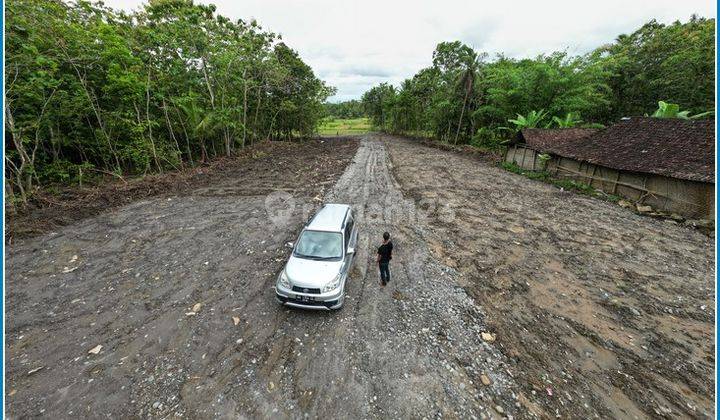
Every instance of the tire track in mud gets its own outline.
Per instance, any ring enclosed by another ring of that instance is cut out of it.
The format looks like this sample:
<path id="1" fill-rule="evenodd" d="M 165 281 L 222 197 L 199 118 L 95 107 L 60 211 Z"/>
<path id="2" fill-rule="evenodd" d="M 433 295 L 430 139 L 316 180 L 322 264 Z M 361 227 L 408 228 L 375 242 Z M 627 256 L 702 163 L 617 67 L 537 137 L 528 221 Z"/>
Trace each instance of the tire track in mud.
<path id="1" fill-rule="evenodd" d="M 361 229 L 361 239 L 355 269 L 361 274 L 360 293 L 356 292 L 358 283 L 354 277 L 347 292 L 359 296 L 352 307 L 354 316 L 353 324 L 367 333 L 358 337 L 367 348 L 353 363 L 365 373 L 364 380 L 373 382 L 375 390 L 391 390 L 396 393 L 391 396 L 366 395 L 368 400 L 382 399 L 380 404 L 370 404 L 370 413 L 377 416 L 398 415 L 403 416 L 443 414 L 487 415 L 487 408 L 497 405 L 479 382 L 479 374 L 472 372 L 468 375 L 475 379 L 466 385 L 454 377 L 443 377 L 453 358 L 452 351 L 441 355 L 434 354 L 442 345 L 419 339 L 418 334 L 440 325 L 449 326 L 460 337 L 448 347 L 462 346 L 469 351 L 487 352 L 486 359 L 499 357 L 476 335 L 481 325 L 470 326 L 446 312 L 445 308 L 455 305 L 466 307 L 473 304 L 465 295 L 455 296 L 457 290 L 447 274 L 448 281 L 437 285 L 432 278 L 432 274 L 449 273 L 448 268 L 431 259 L 425 244 L 428 233 L 422 228 L 423 220 L 415 220 L 418 210 L 413 202 L 405 198 L 391 172 L 391 164 L 383 142 L 371 135 L 364 139 L 353 162 L 326 198 L 326 202 L 341 202 L 353 205 L 358 213 L 357 224 Z M 396 246 L 395 257 L 391 265 L 392 279 L 388 287 L 380 288 L 374 255 L 384 230 L 390 231 Z M 497 371 L 499 393 L 494 394 L 498 402 L 512 411 L 512 404 L 502 398 L 512 399 L 511 380 Z M 456 394 L 451 404 L 436 403 L 443 398 L 435 393 L 441 389 L 452 389 Z M 411 372 L 422 372 L 421 380 L 433 385 L 412 385 Z M 428 306 L 418 305 L 417 310 L 408 308 L 416 297 L 432 302 Z M 390 348 L 393 352 L 381 365 L 372 359 L 380 358 Z M 407 348 L 407 353 L 399 354 L 395 352 L 395 345 Z M 416 359 L 409 362 L 404 354 L 418 354 Z M 409 310 L 414 312 L 412 317 L 404 316 Z M 451 294 L 448 299 L 441 290 Z"/>
<path id="2" fill-rule="evenodd" d="M 360 233 L 356 259 L 346 291 L 348 298 L 340 312 L 314 313 L 278 307 L 277 333 L 266 340 L 264 355 L 281 354 L 274 361 L 279 367 L 248 383 L 256 392 L 271 377 L 279 377 L 280 365 L 287 376 L 278 391 L 262 401 L 245 401 L 241 406 L 254 407 L 245 413 L 267 415 L 262 407 L 275 406 L 274 415 L 293 417 L 331 417 L 341 413 L 354 418 L 398 416 L 402 417 L 447 415 L 456 416 L 487 416 L 497 404 L 513 411 L 512 381 L 498 366 L 503 365 L 498 352 L 479 339 L 481 320 L 473 319 L 474 325 L 467 325 L 467 317 L 461 316 L 472 302 L 452 284 L 450 270 L 430 258 L 424 243 L 427 233 L 413 220 L 414 204 L 404 198 L 390 172 L 390 162 L 383 143 L 371 136 L 364 139 L 353 161 L 324 201 L 353 204 Z M 391 264 L 392 280 L 386 288 L 380 288 L 374 251 L 384 230 L 390 231 L 396 244 L 396 256 Z M 494 379 L 493 387 L 487 388 L 478 380 L 481 370 Z M 327 344 L 311 353 L 307 349 L 307 341 Z M 474 360 L 465 367 L 459 365 L 457 353 Z M 448 337 L 451 330 L 456 340 L 440 342 L 430 336 Z M 449 281 L 436 285 L 433 278 L 443 276 Z M 447 310 L 455 305 L 463 308 L 453 313 Z M 246 397 L 242 393 L 238 398 L 242 402 Z M 277 400 L 282 395 L 292 398 Z"/>

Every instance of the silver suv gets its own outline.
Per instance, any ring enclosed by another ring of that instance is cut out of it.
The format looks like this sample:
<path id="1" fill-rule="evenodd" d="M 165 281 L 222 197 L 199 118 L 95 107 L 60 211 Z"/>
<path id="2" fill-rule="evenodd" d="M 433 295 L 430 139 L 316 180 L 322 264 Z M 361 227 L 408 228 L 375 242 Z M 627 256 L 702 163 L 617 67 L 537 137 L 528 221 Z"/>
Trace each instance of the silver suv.
<path id="1" fill-rule="evenodd" d="M 303 229 L 295 243 L 288 244 L 294 250 L 278 277 L 276 287 L 276 296 L 280 303 L 290 306 L 309 309 L 331 310 L 340 308 L 344 304 L 345 286 L 349 270 L 354 260 L 358 231 L 354 221 L 352 209 L 348 204 L 325 204 Z"/>

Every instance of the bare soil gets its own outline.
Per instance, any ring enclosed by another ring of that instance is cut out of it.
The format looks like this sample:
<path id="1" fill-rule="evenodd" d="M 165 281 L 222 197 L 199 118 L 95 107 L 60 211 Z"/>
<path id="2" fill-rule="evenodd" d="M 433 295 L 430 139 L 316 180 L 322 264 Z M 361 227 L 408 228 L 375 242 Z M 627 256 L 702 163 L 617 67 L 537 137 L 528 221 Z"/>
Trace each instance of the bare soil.
<path id="1" fill-rule="evenodd" d="M 79 217 L 42 234 L 13 241 L 7 250 L 6 357 L 8 415 L 15 417 L 273 417 L 278 418 L 331 417 L 366 418 L 403 417 L 499 418 L 504 417 L 713 417 L 714 388 L 714 244 L 712 238 L 671 222 L 643 217 L 612 204 L 577 195 L 504 171 L 487 161 L 393 137 L 369 135 L 362 138 L 286 144 L 218 170 L 204 181 L 170 188 L 86 218 Z M 278 306 L 272 287 L 289 253 L 283 244 L 295 237 L 310 213 L 323 202 L 345 202 L 355 206 L 360 234 L 357 259 L 347 286 L 346 306 L 337 312 L 306 312 Z M 383 230 L 391 231 L 395 247 L 390 285 L 381 288 L 373 256 Z M 265 207 L 268 192 L 289 192 L 296 208 L 284 223 L 273 222 Z"/>
<path id="2" fill-rule="evenodd" d="M 398 180 L 408 194 L 418 200 L 430 198 L 454 208 L 455 218 L 438 217 L 429 222 L 443 239 L 430 245 L 434 258 L 460 271 L 460 284 L 486 312 L 488 325 L 494 330 L 520 391 L 524 409 L 541 417 L 669 417 L 714 417 L 714 239 L 670 220 L 653 219 L 635 214 L 616 205 L 569 192 L 504 171 L 471 158 L 411 145 L 406 141 L 386 140 Z"/>

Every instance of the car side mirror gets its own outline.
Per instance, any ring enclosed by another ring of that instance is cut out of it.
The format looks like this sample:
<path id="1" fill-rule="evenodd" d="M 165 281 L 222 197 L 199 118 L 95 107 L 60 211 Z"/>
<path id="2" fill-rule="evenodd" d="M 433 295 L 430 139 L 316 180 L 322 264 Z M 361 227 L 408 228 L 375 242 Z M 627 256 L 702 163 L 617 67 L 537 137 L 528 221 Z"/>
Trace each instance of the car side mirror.
<path id="1" fill-rule="evenodd" d="M 294 243 L 292 242 L 287 242 L 285 245 L 287 248 L 292 249 L 294 248 Z"/>
<path id="2" fill-rule="evenodd" d="M 353 247 L 348 247 L 346 252 L 348 253 L 346 254 L 354 254 L 355 252 L 355 248 Z"/>

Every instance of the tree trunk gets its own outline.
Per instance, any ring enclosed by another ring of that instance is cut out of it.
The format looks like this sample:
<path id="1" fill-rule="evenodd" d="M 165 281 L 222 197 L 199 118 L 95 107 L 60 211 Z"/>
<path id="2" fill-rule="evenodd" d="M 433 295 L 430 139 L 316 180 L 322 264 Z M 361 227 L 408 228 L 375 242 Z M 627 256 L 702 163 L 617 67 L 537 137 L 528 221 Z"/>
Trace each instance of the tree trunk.
<path id="1" fill-rule="evenodd" d="M 206 66 L 206 61 L 204 56 L 201 58 L 202 62 L 202 68 L 205 82 L 210 96 L 211 102 L 211 106 L 215 111 L 215 98 L 211 85 L 207 71 Z"/>
<path id="2" fill-rule="evenodd" d="M 272 118 L 271 120 L 270 129 L 269 129 L 267 138 L 270 139 L 272 134 L 272 130 L 274 125 L 275 120 L 280 111 L 279 109 Z"/>
<path id="3" fill-rule="evenodd" d="M 455 135 L 454 144 L 457 144 L 457 142 L 462 125 L 462 121 L 464 114 L 467 102 L 469 95 L 471 89 L 466 89 L 466 91 L 461 112 L 457 130 Z"/>
<path id="4" fill-rule="evenodd" d="M 6 119 L 8 126 L 10 136 L 20 158 L 20 167 L 17 167 L 13 161 L 6 155 L 6 161 L 11 165 L 11 170 L 15 172 L 16 185 L 17 185 L 20 191 L 22 200 L 24 204 L 27 203 L 27 198 L 26 189 L 30 189 L 32 185 L 32 178 L 29 179 L 27 185 L 23 185 L 23 176 L 26 166 L 29 162 L 30 158 L 22 142 L 22 133 L 15 127 L 14 120 L 9 103 L 6 103 L 5 109 Z"/>
<path id="5" fill-rule="evenodd" d="M 232 138 L 229 126 L 228 124 L 224 124 L 221 130 L 222 132 L 222 139 L 225 151 L 225 156 L 230 156 L 233 150 Z M 225 99 L 226 87 L 222 86 L 221 90 L 220 101 L 220 109 L 224 111 L 226 108 Z M 226 71 L 229 72 L 229 65 Z"/>
<path id="6" fill-rule="evenodd" d="M 11 183 L 9 179 L 5 184 L 5 202 L 9 204 L 10 208 L 10 212 L 13 214 L 17 213 L 17 209 L 15 204 L 14 195 L 14 191 L 12 185 L 12 181 Z"/>
<path id="7" fill-rule="evenodd" d="M 257 138 L 257 133 L 259 132 L 259 128 L 257 126 L 258 116 L 261 105 L 261 101 L 262 97 L 260 93 L 261 88 L 259 85 L 258 89 L 258 93 L 257 107 L 255 111 L 254 119 L 253 124 L 253 140 L 254 142 Z"/>
<path id="8" fill-rule="evenodd" d="M 152 131 L 152 124 L 150 118 L 149 112 L 150 100 L 150 93 L 149 89 L 150 81 L 150 71 L 148 71 L 146 85 L 146 119 L 148 127 L 148 132 L 153 154 L 154 159 L 156 166 L 160 173 L 162 173 L 162 167 L 160 164 L 157 153 Z"/>
<path id="9" fill-rule="evenodd" d="M 241 149 L 245 147 L 247 140 L 247 107 L 248 103 L 247 98 L 247 91 L 248 93 L 247 82 L 244 87 L 243 98 L 243 133 L 241 145 Z"/>
<path id="10" fill-rule="evenodd" d="M 200 141 L 201 149 L 201 162 L 205 162 L 209 159 L 208 158 L 207 150 L 204 137 L 201 137 Z"/>
<path id="11" fill-rule="evenodd" d="M 5 158 L 7 163 L 11 170 L 11 172 L 15 173 L 15 183 L 20 191 L 20 197 L 23 203 L 23 204 L 27 204 L 27 195 L 24 187 L 22 183 L 21 174 L 20 170 L 10 158 L 6 154 Z M 10 193 L 14 196 L 14 192 L 12 191 L 11 182 L 7 182 L 5 186 L 10 186 Z"/>
<path id="12" fill-rule="evenodd" d="M 176 106 L 175 109 L 178 115 L 178 119 L 181 125 L 183 132 L 185 136 L 186 145 L 188 156 L 191 166 L 194 166 L 194 163 L 191 149 L 189 137 L 186 128 L 179 110 L 178 110 Z M 173 103 L 174 105 L 174 100 Z"/>
<path id="13" fill-rule="evenodd" d="M 74 69 L 85 94 L 92 108 L 95 115 L 101 131 L 108 144 L 108 146 L 112 154 L 116 164 L 116 168 L 119 172 L 121 168 L 118 156 L 111 141 L 104 124 L 104 120 L 102 119 L 100 106 L 95 101 L 90 93 L 89 86 L 87 86 L 87 82 L 81 74 L 76 64 L 68 56 L 68 61 L 70 62 Z"/>
<path id="14" fill-rule="evenodd" d="M 212 139 L 211 142 L 212 150 L 213 154 L 213 158 L 216 158 L 218 155 L 216 147 L 216 143 L 215 139 Z"/>
<path id="15" fill-rule="evenodd" d="M 177 139 L 174 133 L 170 119 L 167 111 L 167 107 L 166 102 L 164 97 L 162 101 L 163 106 L 162 106 L 164 114 L 170 135 L 176 145 L 176 149 L 179 155 L 181 168 L 184 168 L 184 162 L 182 156 L 182 152 Z"/>
<path id="16" fill-rule="evenodd" d="M 246 123 L 247 125 L 247 96 L 248 88 L 246 76 L 247 69 L 244 69 L 243 74 L 244 89 L 243 96 L 243 136 L 241 146 L 243 148 L 245 147 L 247 130 Z"/>
<path id="17" fill-rule="evenodd" d="M 137 104 L 137 102 L 133 101 L 133 105 L 135 109 L 136 113 L 136 121 L 138 126 L 142 126 L 142 119 L 140 110 Z M 147 173 L 150 168 L 151 164 L 152 163 L 148 162 L 143 170 L 143 176 L 147 174 Z M 144 141 L 145 137 L 144 133 L 143 132 L 142 137 Z M 144 148 L 147 144 L 143 144 Z"/>

